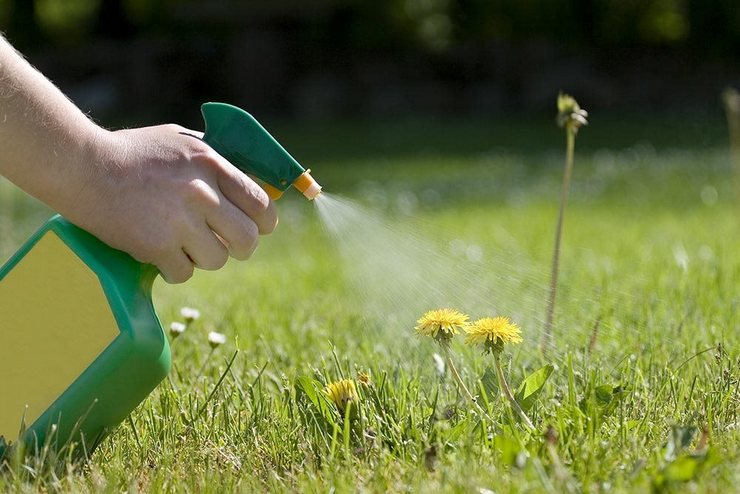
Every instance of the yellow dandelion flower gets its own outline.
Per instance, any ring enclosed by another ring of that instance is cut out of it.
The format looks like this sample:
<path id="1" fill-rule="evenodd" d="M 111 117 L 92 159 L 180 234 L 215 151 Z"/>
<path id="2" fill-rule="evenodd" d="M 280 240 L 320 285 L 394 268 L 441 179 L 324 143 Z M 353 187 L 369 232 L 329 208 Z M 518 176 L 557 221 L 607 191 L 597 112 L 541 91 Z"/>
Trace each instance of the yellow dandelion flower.
<path id="1" fill-rule="evenodd" d="M 350 379 L 344 379 L 339 381 L 333 382 L 327 385 L 324 390 L 324 394 L 335 404 L 340 413 L 344 414 L 345 411 L 348 405 L 359 401 L 359 396 L 357 393 L 354 381 Z"/>
<path id="2" fill-rule="evenodd" d="M 466 344 L 472 345 L 483 344 L 485 351 L 494 352 L 501 352 L 505 343 L 519 344 L 522 340 L 520 328 L 506 317 L 498 316 L 500 317 L 489 317 L 480 319 L 472 323 L 466 327 Z"/>
<path id="3" fill-rule="evenodd" d="M 443 344 L 447 344 L 468 322 L 468 316 L 454 309 L 437 309 L 426 312 L 418 321 L 415 329 L 418 334 L 431 337 Z"/>

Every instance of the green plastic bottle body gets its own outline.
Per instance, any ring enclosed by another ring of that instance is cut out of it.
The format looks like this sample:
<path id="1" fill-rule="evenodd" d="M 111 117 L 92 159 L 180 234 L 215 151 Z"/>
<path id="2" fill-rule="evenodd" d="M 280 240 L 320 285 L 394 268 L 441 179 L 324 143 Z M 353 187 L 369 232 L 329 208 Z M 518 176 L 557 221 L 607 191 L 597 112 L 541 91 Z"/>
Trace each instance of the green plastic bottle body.
<path id="1" fill-rule="evenodd" d="M 0 270 L 0 284 L 12 269 L 21 264 L 42 239 L 57 238 L 96 276 L 115 323 L 117 332 L 110 343 L 41 415 L 27 425 L 20 438 L 28 445 L 35 447 L 50 443 L 59 448 L 70 441 L 80 442 L 85 446 L 77 451 L 90 451 L 137 406 L 143 401 L 168 373 L 171 362 L 169 343 L 152 304 L 151 294 L 152 284 L 158 273 L 155 267 L 138 262 L 125 253 L 112 248 L 59 216 L 55 216 L 34 234 L 18 252 Z M 34 360 L 42 376 L 48 359 L 38 356 L 34 348 L 14 348 L 15 358 L 23 362 Z M 54 258 L 34 258 L 35 269 L 51 270 L 52 266 L 43 266 L 43 262 L 54 262 Z M 5 437 L 5 443 L 13 443 L 16 437 Z M 68 303 L 86 304 L 85 300 L 72 300 Z M 59 367 L 57 362 L 48 372 L 53 372 Z M 46 307 L 39 307 L 39 311 L 52 310 Z M 1 332 L 13 329 L 0 327 Z M 60 292 L 59 297 L 64 300 L 65 294 Z M 77 336 L 72 333 L 68 337 L 73 339 Z M 69 354 L 71 362 L 76 357 Z"/>

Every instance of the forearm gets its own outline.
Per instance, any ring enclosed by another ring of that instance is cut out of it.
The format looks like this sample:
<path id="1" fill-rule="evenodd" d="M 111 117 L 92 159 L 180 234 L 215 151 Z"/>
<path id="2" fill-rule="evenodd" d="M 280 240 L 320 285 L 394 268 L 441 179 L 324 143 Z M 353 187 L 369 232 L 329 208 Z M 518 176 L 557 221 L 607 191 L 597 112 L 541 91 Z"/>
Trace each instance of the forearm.
<path id="1" fill-rule="evenodd" d="M 78 192 L 74 190 L 87 182 L 81 179 L 95 163 L 87 163 L 90 148 L 106 133 L 93 123 L 49 81 L 29 64 L 0 35 L 0 174 L 8 178 L 21 188 L 58 210 L 68 209 Z"/>
<path id="2" fill-rule="evenodd" d="M 258 234 L 271 232 L 278 221 L 274 206 L 263 190 L 199 138 L 199 133 L 174 124 L 110 132 L 95 125 L 49 81 L 32 67 L 0 36 L 0 174 L 4 176 L 110 246 L 127 252 L 140 261 L 156 265 L 169 282 L 182 282 L 191 276 L 195 265 L 205 269 L 219 269 L 232 256 L 242 260 L 248 258 L 256 247 Z"/>

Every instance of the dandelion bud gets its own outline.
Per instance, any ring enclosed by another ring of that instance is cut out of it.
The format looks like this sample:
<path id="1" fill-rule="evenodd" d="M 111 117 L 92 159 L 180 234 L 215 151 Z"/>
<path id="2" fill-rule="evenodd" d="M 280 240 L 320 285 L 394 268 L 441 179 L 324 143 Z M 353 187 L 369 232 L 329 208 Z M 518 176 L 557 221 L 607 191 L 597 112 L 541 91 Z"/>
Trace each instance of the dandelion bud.
<path id="1" fill-rule="evenodd" d="M 344 414 L 346 409 L 353 404 L 359 401 L 359 396 L 357 393 L 354 382 L 350 379 L 344 379 L 339 381 L 333 382 L 326 386 L 324 390 L 325 395 L 334 403 L 340 413 Z"/>
<path id="2" fill-rule="evenodd" d="M 588 112 L 580 107 L 576 100 L 571 96 L 561 92 L 558 97 L 557 103 L 558 111 L 557 121 L 558 125 L 574 132 L 577 132 L 580 127 L 588 124 L 586 117 L 588 116 Z"/>
<path id="3" fill-rule="evenodd" d="M 212 349 L 214 349 L 221 345 L 223 345 L 226 341 L 226 337 L 224 334 L 213 331 L 208 334 L 208 342 Z"/>

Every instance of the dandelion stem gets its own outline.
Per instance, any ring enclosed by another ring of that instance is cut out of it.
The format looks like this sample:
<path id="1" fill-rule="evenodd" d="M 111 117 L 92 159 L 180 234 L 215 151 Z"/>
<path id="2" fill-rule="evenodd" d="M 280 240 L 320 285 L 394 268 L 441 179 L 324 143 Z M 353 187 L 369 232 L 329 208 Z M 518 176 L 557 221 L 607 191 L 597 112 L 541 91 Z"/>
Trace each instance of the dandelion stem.
<path id="1" fill-rule="evenodd" d="M 459 387 L 463 392 L 472 405 L 474 405 L 481 414 L 482 416 L 487 417 L 487 415 L 477 402 L 470 392 L 466 385 L 465 385 L 458 372 L 450 355 L 449 350 L 445 347 L 445 352 L 447 364 L 456 382 Z"/>
<path id="2" fill-rule="evenodd" d="M 500 357 L 498 352 L 494 352 L 494 358 L 496 371 L 500 386 L 504 391 L 507 398 L 510 402 L 511 406 L 530 430 L 535 430 L 535 428 L 531 421 L 518 403 L 511 390 L 505 377 L 501 366 Z"/>
<path id="3" fill-rule="evenodd" d="M 737 197 L 740 198 L 740 94 L 735 90 L 731 88 L 726 88 L 722 95 L 724 102 L 729 133 L 730 147 L 730 154 L 734 175 L 734 179 Z"/>
<path id="4" fill-rule="evenodd" d="M 565 210 L 567 205 L 569 195 L 574 159 L 574 155 L 576 128 L 569 125 L 566 128 L 566 158 L 564 174 L 561 192 L 560 204 L 557 224 L 556 228 L 555 243 L 553 253 L 550 286 L 545 326 L 541 344 L 541 352 L 546 353 L 552 339 L 552 329 L 558 281 L 562 231 L 563 227 Z"/>

